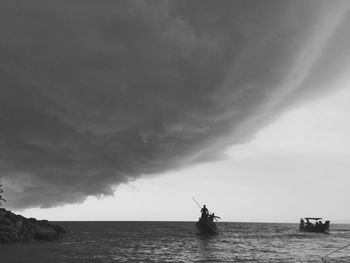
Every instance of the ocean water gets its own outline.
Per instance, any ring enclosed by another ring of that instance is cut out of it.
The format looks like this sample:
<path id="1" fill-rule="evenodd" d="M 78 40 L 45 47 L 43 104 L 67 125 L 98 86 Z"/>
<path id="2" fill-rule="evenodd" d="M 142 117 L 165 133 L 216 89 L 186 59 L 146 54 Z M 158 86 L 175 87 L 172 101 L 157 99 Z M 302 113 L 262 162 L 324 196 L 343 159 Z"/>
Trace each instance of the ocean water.
<path id="1" fill-rule="evenodd" d="M 71 230 L 72 233 L 64 235 L 60 240 L 53 242 L 41 242 L 4 245 L 0 245 L 0 263 L 39 263 L 43 262 L 48 263 L 72 262 L 77 263 L 94 262 L 98 263 L 121 262 L 350 262 L 350 247 L 333 254 L 323 260 L 320 258 L 350 243 L 350 225 L 331 225 L 331 234 L 311 233 L 299 233 L 297 224 L 263 223 L 218 223 L 220 234 L 212 236 L 198 235 L 193 222 L 59 222 L 59 224 Z"/>

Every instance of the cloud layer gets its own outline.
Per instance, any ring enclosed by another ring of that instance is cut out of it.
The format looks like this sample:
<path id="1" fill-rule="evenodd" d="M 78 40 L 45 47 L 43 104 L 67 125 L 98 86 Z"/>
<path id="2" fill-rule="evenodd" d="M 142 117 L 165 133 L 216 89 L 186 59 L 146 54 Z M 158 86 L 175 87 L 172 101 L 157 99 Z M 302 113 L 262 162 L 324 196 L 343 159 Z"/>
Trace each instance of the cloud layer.
<path id="1" fill-rule="evenodd" d="M 0 14 L 0 178 L 6 186 L 6 195 L 10 206 L 15 208 L 48 207 L 83 201 L 89 195 L 111 195 L 118 184 L 146 175 L 156 174 L 197 163 L 220 158 L 227 146 L 246 141 L 261 127 L 289 107 L 328 90 L 334 80 L 348 64 L 349 52 L 346 47 L 350 44 L 345 30 L 350 23 L 348 1 L 317 1 L 296 2 L 276 1 L 263 2 L 251 1 L 99 1 L 62 1 L 3 1 Z"/>

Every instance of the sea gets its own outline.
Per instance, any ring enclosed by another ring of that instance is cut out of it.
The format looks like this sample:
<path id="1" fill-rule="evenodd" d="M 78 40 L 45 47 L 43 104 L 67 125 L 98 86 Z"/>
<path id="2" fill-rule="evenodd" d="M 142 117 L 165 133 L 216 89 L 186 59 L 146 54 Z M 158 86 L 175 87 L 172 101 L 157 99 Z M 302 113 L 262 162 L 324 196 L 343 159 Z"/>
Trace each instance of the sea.
<path id="1" fill-rule="evenodd" d="M 70 229 L 71 233 L 63 235 L 59 240 L 51 242 L 46 241 L 29 243 L 0 244 L 0 263 L 82 263 L 137 262 L 271 262 L 350 262 L 350 224 L 331 224 L 331 234 L 298 232 L 298 224 L 278 223 L 218 223 L 219 235 L 202 235 L 197 233 L 194 222 L 56 222 L 64 227 Z"/>

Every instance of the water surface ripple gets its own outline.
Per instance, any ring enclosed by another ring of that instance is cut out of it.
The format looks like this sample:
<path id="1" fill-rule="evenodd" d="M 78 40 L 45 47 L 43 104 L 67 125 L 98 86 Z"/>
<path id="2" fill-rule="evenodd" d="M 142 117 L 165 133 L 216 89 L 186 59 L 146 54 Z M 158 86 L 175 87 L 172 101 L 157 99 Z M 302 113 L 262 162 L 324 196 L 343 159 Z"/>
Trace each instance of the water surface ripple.
<path id="1" fill-rule="evenodd" d="M 122 262 L 262 262 L 322 262 L 321 257 L 345 245 L 350 243 L 350 225 L 331 225 L 331 234 L 309 233 L 299 233 L 297 224 L 264 223 L 219 223 L 220 234 L 213 236 L 205 236 L 197 234 L 193 222 L 59 222 L 63 226 L 73 231 L 60 239 L 54 242 L 42 242 L 4 245 L 0 245 L 1 262 L 12 263 L 35 263 L 39 262 L 56 263 L 81 263 L 90 262 L 99 263 Z M 350 262 L 350 246 L 347 248 L 332 255 L 323 262 Z"/>

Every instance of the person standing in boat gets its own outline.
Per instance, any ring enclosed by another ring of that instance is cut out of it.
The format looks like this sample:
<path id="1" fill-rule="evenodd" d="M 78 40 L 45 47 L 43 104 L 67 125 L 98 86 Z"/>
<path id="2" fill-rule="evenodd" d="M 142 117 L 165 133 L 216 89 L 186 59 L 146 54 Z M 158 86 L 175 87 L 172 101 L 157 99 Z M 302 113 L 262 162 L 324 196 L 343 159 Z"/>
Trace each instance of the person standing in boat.
<path id="1" fill-rule="evenodd" d="M 203 205 L 203 208 L 201 210 L 201 216 L 200 220 L 207 220 L 208 216 L 208 208 L 207 210 L 206 205 Z"/>

